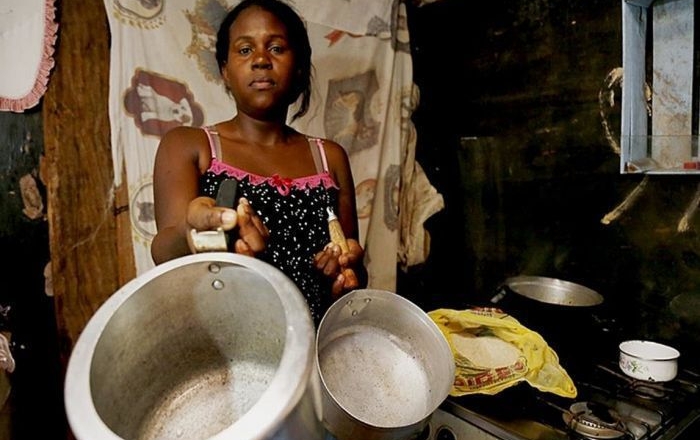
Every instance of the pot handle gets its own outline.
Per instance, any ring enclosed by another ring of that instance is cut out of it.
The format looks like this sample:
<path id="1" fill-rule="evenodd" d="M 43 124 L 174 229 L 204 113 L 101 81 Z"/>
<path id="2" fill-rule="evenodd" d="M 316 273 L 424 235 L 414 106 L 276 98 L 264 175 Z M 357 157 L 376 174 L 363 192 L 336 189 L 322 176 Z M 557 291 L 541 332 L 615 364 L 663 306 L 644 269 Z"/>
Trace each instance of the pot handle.
<path id="1" fill-rule="evenodd" d="M 614 331 L 618 326 L 617 318 L 609 312 L 601 309 L 596 311 L 591 314 L 591 317 L 596 326 L 603 332 L 608 333 Z"/>
<path id="2" fill-rule="evenodd" d="M 508 294 L 509 290 L 506 285 L 500 285 L 496 291 L 496 293 L 490 300 L 491 304 L 496 304 L 499 302 Z"/>
<path id="3" fill-rule="evenodd" d="M 189 247 L 193 253 L 212 252 L 223 252 L 227 251 L 229 242 L 228 235 L 222 228 L 217 228 L 216 230 L 198 231 L 191 229 L 187 237 Z M 235 203 L 237 199 L 237 180 L 228 178 L 221 182 L 216 199 L 216 206 L 221 206 L 229 208 L 236 209 Z"/>

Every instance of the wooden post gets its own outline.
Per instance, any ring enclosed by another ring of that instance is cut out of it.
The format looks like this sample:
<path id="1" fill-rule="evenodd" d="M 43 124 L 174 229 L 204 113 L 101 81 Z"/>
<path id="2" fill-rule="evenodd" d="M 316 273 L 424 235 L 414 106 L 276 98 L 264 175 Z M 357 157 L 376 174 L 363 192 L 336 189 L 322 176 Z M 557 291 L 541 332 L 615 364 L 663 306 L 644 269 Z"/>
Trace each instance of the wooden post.
<path id="1" fill-rule="evenodd" d="M 109 71 L 109 29 L 103 2 L 60 2 L 59 36 L 55 55 L 56 63 L 43 104 L 45 155 L 42 166 L 42 176 L 47 187 L 50 246 L 56 314 L 62 364 L 65 370 L 72 348 L 87 322 L 103 302 L 121 286 L 135 276 L 128 212 L 115 207 L 127 205 L 126 187 L 114 188 L 108 111 Z"/>

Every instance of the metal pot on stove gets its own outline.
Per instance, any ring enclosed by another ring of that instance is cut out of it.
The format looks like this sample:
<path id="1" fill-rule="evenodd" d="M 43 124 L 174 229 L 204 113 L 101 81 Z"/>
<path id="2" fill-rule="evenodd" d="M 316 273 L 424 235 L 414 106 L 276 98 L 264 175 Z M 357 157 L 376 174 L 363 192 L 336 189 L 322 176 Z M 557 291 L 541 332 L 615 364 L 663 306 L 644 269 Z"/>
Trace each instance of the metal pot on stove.
<path id="1" fill-rule="evenodd" d="M 505 296 L 510 293 L 544 304 L 560 307 L 593 307 L 602 304 L 604 300 L 603 296 L 591 289 L 582 285 L 559 279 L 537 276 L 519 276 L 506 279 L 498 293 L 490 301 L 496 303 L 502 301 Z"/>
<path id="2" fill-rule="evenodd" d="M 496 293 L 491 299 L 491 303 L 508 313 L 527 327 L 541 334 L 552 348 L 559 354 L 573 355 L 580 354 L 582 346 L 591 345 L 597 331 L 604 330 L 600 324 L 603 320 L 597 315 L 604 302 L 604 297 L 594 290 L 579 284 L 559 279 L 539 276 L 517 276 L 506 279 L 497 289 Z"/>

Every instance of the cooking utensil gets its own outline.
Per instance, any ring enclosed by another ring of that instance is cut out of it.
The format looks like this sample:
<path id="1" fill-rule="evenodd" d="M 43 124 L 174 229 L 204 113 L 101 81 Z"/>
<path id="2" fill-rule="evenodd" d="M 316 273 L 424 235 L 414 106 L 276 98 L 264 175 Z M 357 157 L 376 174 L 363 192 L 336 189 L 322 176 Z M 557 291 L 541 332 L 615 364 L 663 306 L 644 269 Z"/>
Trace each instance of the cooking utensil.
<path id="1" fill-rule="evenodd" d="M 502 288 L 495 296 L 491 298 L 491 303 L 498 303 L 510 292 L 514 293 L 541 303 L 564 306 L 575 307 L 586 307 L 595 306 L 603 303 L 604 299 L 599 293 L 587 287 L 571 282 L 553 278 L 534 276 L 519 276 L 509 278 L 504 282 Z"/>
<path id="2" fill-rule="evenodd" d="M 449 394 L 455 377 L 455 362 L 448 343 L 434 322 L 419 307 L 397 294 L 383 290 L 359 289 L 346 294 L 330 307 L 320 322 L 317 334 L 317 370 L 321 380 L 323 395 L 323 419 L 326 427 L 338 440 L 388 440 L 409 439 L 423 431 L 431 415 Z"/>
<path id="3" fill-rule="evenodd" d="M 628 340 L 619 344 L 619 365 L 621 370 L 627 375 L 633 378 L 653 382 L 664 382 L 672 380 L 676 377 L 678 368 L 677 364 L 680 353 L 677 349 L 657 342 L 644 340 Z"/>
<path id="4" fill-rule="evenodd" d="M 251 257 L 226 252 L 190 255 L 161 264 L 123 286 L 100 307 L 87 324 L 75 345 L 68 364 L 65 382 L 65 406 L 70 426 L 77 440 L 168 439 L 266 440 L 270 439 L 321 440 L 325 434 L 320 417 L 320 387 L 315 370 L 314 327 L 306 302 L 294 283 L 273 266 Z"/>
<path id="5" fill-rule="evenodd" d="M 597 350 L 601 349 L 600 345 L 590 343 L 601 338 L 596 333 L 606 331 L 602 323 L 606 321 L 597 315 L 604 302 L 604 297 L 594 290 L 579 284 L 559 279 L 537 276 L 517 276 L 508 278 L 499 286 L 491 302 L 520 321 L 525 326 L 541 334 L 550 346 L 556 351 L 565 367 L 572 368 L 581 363 L 573 361 L 582 356 L 591 356 L 582 347 L 596 345 Z M 609 349 L 614 353 L 615 347 Z"/>
<path id="6" fill-rule="evenodd" d="M 343 253 L 349 252 L 349 248 L 341 225 L 331 206 L 326 208 L 328 215 L 328 226 L 331 242 L 338 245 Z M 359 281 L 356 274 L 352 268 L 345 268 L 341 271 L 345 278 L 344 289 L 353 289 L 359 287 Z"/>

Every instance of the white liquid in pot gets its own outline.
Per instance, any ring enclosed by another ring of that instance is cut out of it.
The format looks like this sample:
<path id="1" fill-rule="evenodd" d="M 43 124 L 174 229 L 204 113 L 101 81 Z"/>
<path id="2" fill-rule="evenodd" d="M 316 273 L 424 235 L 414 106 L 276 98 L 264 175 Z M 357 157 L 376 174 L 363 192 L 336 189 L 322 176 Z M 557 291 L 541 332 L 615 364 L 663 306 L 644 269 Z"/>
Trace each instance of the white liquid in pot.
<path id="1" fill-rule="evenodd" d="M 364 328 L 357 326 L 352 331 L 334 339 L 323 348 L 319 355 L 319 363 L 324 383 L 336 401 L 353 417 L 375 427 L 389 428 L 406 426 L 419 422 L 429 415 L 429 405 L 432 396 L 429 381 L 420 359 L 402 347 L 399 340 L 393 335 L 375 328 Z"/>

